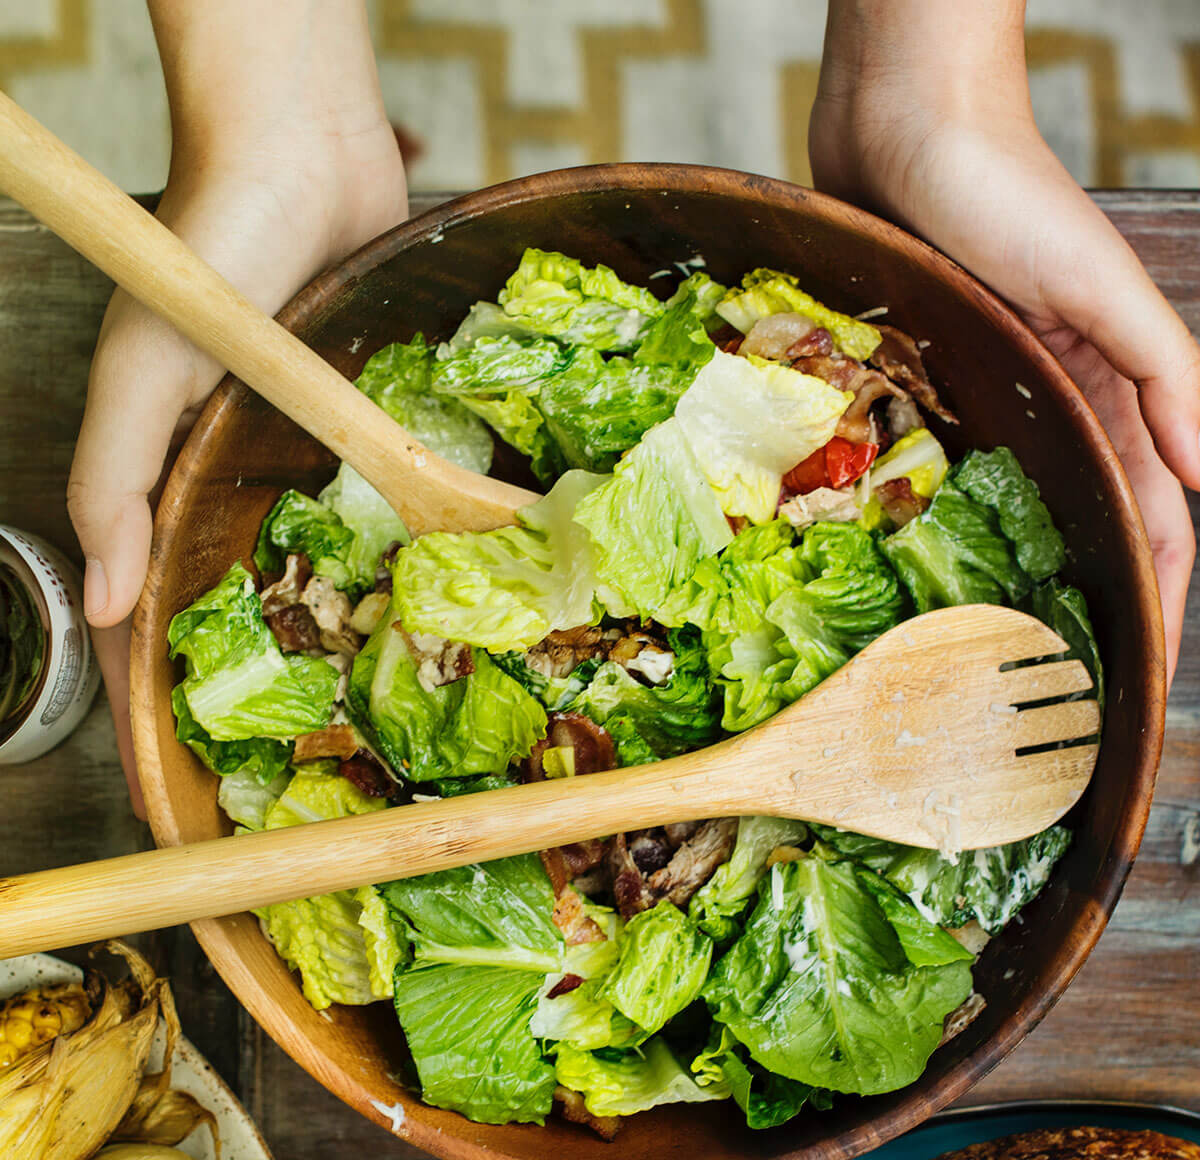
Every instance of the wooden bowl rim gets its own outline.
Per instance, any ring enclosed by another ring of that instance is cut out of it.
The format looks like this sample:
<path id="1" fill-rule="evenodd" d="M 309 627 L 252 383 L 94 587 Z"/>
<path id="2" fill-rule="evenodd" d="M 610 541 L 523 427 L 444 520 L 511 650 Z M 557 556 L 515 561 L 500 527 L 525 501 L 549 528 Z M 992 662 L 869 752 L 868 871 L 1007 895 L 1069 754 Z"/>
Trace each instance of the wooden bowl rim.
<path id="1" fill-rule="evenodd" d="M 782 180 L 717 167 L 671 163 L 615 163 L 556 170 L 499 184 L 449 200 L 377 237 L 311 281 L 276 316 L 284 326 L 295 330 L 316 315 L 333 293 L 403 250 L 496 209 L 580 193 L 622 190 L 762 200 L 763 204 L 793 210 L 799 203 L 830 224 L 873 236 L 883 247 L 932 273 L 992 323 L 1036 366 L 1102 472 L 1098 481 L 1131 549 L 1137 596 L 1127 630 L 1138 635 L 1148 661 L 1144 685 L 1144 719 L 1149 723 L 1135 768 L 1129 770 L 1119 827 L 1095 883 L 1095 892 L 1072 926 L 1062 932 L 1057 950 L 1042 974 L 1043 986 L 1008 1013 L 992 1035 L 919 1096 L 900 1094 L 898 1104 L 863 1123 L 822 1139 L 818 1145 L 787 1154 L 793 1160 L 818 1150 L 825 1160 L 849 1160 L 911 1129 L 958 1098 L 996 1066 L 1047 1014 L 1093 949 L 1119 897 L 1141 843 L 1148 816 L 1163 739 L 1165 712 L 1165 643 L 1153 557 L 1137 503 L 1119 459 L 1096 415 L 1072 380 L 1012 308 L 946 255 L 891 223 L 833 197 Z M 150 634 L 168 543 L 179 521 L 190 478 L 215 448 L 221 421 L 246 398 L 249 388 L 228 374 L 209 400 L 172 468 L 156 513 L 149 574 L 134 616 L 131 655 L 131 712 L 136 760 L 153 835 L 160 846 L 181 843 L 177 820 L 171 815 L 154 724 L 153 675 L 164 645 Z M 411 1116 L 397 1132 L 359 1081 L 311 1053 L 307 1036 L 247 969 L 236 943 L 243 937 L 247 915 L 192 923 L 194 934 L 222 978 L 258 1022 L 313 1077 L 363 1115 L 419 1147 L 456 1160 L 494 1160 L 504 1153 L 430 1127 Z M 403 1104 L 423 1107 L 417 1097 L 404 1093 Z"/>

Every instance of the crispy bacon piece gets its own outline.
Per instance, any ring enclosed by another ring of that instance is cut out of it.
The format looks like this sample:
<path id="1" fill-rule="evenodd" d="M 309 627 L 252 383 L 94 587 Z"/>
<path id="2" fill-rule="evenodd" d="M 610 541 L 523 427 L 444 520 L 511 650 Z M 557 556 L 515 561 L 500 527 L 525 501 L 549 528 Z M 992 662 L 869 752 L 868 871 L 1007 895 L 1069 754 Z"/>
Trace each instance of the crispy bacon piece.
<path id="1" fill-rule="evenodd" d="M 611 841 L 609 851 L 609 865 L 612 882 L 612 892 L 620 914 L 627 919 L 640 912 L 650 908 L 658 901 L 648 887 L 645 876 L 634 861 L 624 834 L 616 834 Z"/>
<path id="2" fill-rule="evenodd" d="M 554 1098 L 560 1105 L 561 1113 L 564 1119 L 589 1127 L 605 1140 L 610 1141 L 614 1139 L 619 1129 L 619 1117 L 599 1117 L 588 1112 L 583 1094 L 560 1085 L 554 1091 Z"/>
<path id="3" fill-rule="evenodd" d="M 365 794 L 375 797 L 388 797 L 393 795 L 398 788 L 396 783 L 373 755 L 368 751 L 360 749 L 352 756 L 341 762 L 338 772 Z"/>
<path id="4" fill-rule="evenodd" d="M 476 670 L 470 645 L 460 642 L 450 641 L 432 634 L 410 633 L 397 621 L 391 628 L 403 635 L 411 657 L 416 665 L 418 682 L 425 691 L 429 692 L 469 675 Z"/>
<path id="5" fill-rule="evenodd" d="M 869 412 L 872 405 L 878 400 L 888 395 L 895 397 L 904 397 L 906 392 L 878 371 L 867 371 L 858 376 L 852 389 L 855 396 L 839 420 L 836 430 L 837 435 L 853 443 L 860 444 L 875 442 Z"/>
<path id="6" fill-rule="evenodd" d="M 804 315 L 794 312 L 782 312 L 764 316 L 753 323 L 738 351 L 739 355 L 748 356 L 752 355 L 762 358 L 780 361 L 786 358 L 791 348 L 803 345 L 819 327 Z"/>
<path id="7" fill-rule="evenodd" d="M 565 886 L 556 896 L 551 920 L 563 934 L 565 944 L 569 946 L 601 941 L 605 941 L 606 936 L 596 922 L 586 914 L 580 895 L 569 886 Z"/>
<path id="8" fill-rule="evenodd" d="M 910 481 L 906 476 L 885 482 L 875 490 L 885 512 L 899 528 L 923 512 L 930 505 L 930 500 L 913 492 Z"/>
<path id="9" fill-rule="evenodd" d="M 308 608 L 301 604 L 292 604 L 264 617 L 267 624 L 284 652 L 311 652 L 320 651 L 321 643 L 320 631 Z"/>
<path id="10" fill-rule="evenodd" d="M 694 836 L 678 848 L 667 865 L 651 874 L 647 887 L 659 898 L 667 898 L 677 906 L 684 907 L 692 896 L 712 875 L 718 866 L 728 860 L 736 840 L 738 823 L 736 818 L 713 818 L 703 823 Z"/>
<path id="11" fill-rule="evenodd" d="M 303 762 L 324 758 L 336 757 L 343 760 L 353 757 L 358 751 L 359 747 L 352 727 L 347 724 L 338 724 L 297 736 L 292 761 Z"/>
<path id="12" fill-rule="evenodd" d="M 605 846 L 603 840 L 594 838 L 582 842 L 569 844 L 559 848 L 563 856 L 569 880 L 573 880 L 601 863 L 604 858 Z"/>
<path id="13" fill-rule="evenodd" d="M 579 987 L 584 981 L 582 977 L 573 973 L 567 973 L 546 992 L 546 998 L 554 999 Z"/>
<path id="14" fill-rule="evenodd" d="M 941 403 L 924 367 L 921 352 L 912 338 L 901 330 L 887 325 L 879 325 L 878 329 L 882 337 L 880 345 L 870 357 L 869 361 L 892 380 L 906 389 L 925 408 L 951 424 L 957 424 L 957 417 Z"/>
<path id="15" fill-rule="evenodd" d="M 611 736 L 606 730 L 581 714 L 552 712 L 549 717 L 546 737 L 537 743 L 530 755 L 522 764 L 522 780 L 527 782 L 544 780 L 543 756 L 547 748 L 572 748 L 574 752 L 574 769 L 577 776 L 613 769 L 616 765 L 615 745 Z"/>
<path id="16" fill-rule="evenodd" d="M 553 847 L 539 851 L 539 857 L 550 881 L 554 893 L 556 897 L 568 886 L 570 879 L 568 875 L 566 863 L 561 848 Z"/>
<path id="17" fill-rule="evenodd" d="M 827 357 L 833 354 L 833 340 L 828 330 L 822 327 L 816 327 L 808 334 L 793 344 L 785 353 L 786 360 L 793 362 L 800 359 L 813 356 Z"/>

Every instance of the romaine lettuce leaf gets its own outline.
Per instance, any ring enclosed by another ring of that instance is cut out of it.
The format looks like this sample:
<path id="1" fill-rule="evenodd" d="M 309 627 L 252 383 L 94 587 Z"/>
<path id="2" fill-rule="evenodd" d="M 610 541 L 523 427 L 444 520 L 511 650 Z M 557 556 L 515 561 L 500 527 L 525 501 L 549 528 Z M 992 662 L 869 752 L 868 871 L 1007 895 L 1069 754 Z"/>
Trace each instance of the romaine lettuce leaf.
<path id="1" fill-rule="evenodd" d="M 362 906 L 355 891 L 345 891 L 272 905 L 256 911 L 270 940 L 289 966 L 300 971 L 305 998 L 319 1011 L 334 1003 L 361 1005 L 390 996 L 390 979 L 373 978 L 360 919 Z M 270 830 L 355 814 L 372 813 L 385 807 L 386 801 L 365 795 L 344 778 L 334 774 L 304 771 L 294 775 L 281 797 L 266 811 L 264 828 Z"/>
<path id="2" fill-rule="evenodd" d="M 267 813 L 287 787 L 292 775 L 289 769 L 281 771 L 270 780 L 265 782 L 247 767 L 222 777 L 218 789 L 217 804 L 237 825 L 249 831 L 264 829 Z"/>
<path id="3" fill-rule="evenodd" d="M 856 871 L 861 885 L 872 897 L 890 922 L 909 962 L 917 966 L 939 966 L 958 961 L 972 961 L 974 956 L 939 925 L 922 916 L 912 901 L 884 877 L 867 868 L 857 867 Z"/>
<path id="4" fill-rule="evenodd" d="M 531 1122 L 541 1124 L 550 1110 L 556 1081 L 554 1066 L 545 1061 L 529 1027 L 542 979 L 533 972 L 497 967 L 436 964 L 400 971 L 395 981 L 394 1005 L 420 1078 L 422 1099 L 429 1104 L 459 1112 L 474 1121 L 488 1123 Z"/>
<path id="5" fill-rule="evenodd" d="M 635 346 L 649 322 L 663 313 L 664 305 L 647 289 L 623 283 L 611 269 L 601 264 L 592 269 L 563 254 L 530 248 L 525 251 L 518 267 L 498 297 L 505 314 L 532 333 L 554 337 L 571 346 L 584 345 L 601 352 L 624 351 Z"/>
<path id="6" fill-rule="evenodd" d="M 1071 833 L 1062 826 L 1054 826 L 1033 837 L 1009 845 L 965 852 L 953 863 L 934 850 L 909 847 L 821 826 L 812 826 L 823 842 L 887 879 L 912 901 L 923 917 L 941 926 L 958 928 L 975 919 L 988 934 L 996 934 L 1044 887 L 1054 866 L 1070 845 Z"/>
<path id="7" fill-rule="evenodd" d="M 722 510 L 730 516 L 743 515 L 759 525 L 775 517 L 783 474 L 828 442 L 853 395 L 834 389 L 822 380 L 778 363 L 716 351 L 695 377 L 675 408 L 676 418 L 701 469 L 719 498 Z"/>
<path id="8" fill-rule="evenodd" d="M 550 339 L 518 339 L 511 336 L 483 337 L 456 353 L 439 356 L 432 365 L 431 386 L 436 393 L 459 398 L 499 395 L 514 391 L 530 395 L 537 394 L 545 380 L 561 371 L 571 360 L 571 355 Z"/>
<path id="9" fill-rule="evenodd" d="M 394 565 L 394 598 L 406 628 L 499 651 L 527 649 L 554 630 L 590 623 L 598 617 L 592 606 L 597 580 L 588 533 L 571 518 L 592 493 L 606 486 L 604 478 L 573 470 L 562 477 L 546 497 L 519 513 L 523 525 L 481 533 L 429 533 L 398 553 Z"/>
<path id="10" fill-rule="evenodd" d="M 527 663 L 527 653 L 505 652 L 491 655 L 494 663 L 515 679 L 550 711 L 562 710 L 585 690 L 603 662 L 598 656 L 580 662 L 568 675 L 561 677 L 548 677 Z"/>
<path id="11" fill-rule="evenodd" d="M 829 332 L 838 350 L 854 358 L 866 360 L 881 342 L 881 335 L 875 327 L 826 307 L 801 289 L 794 275 L 763 268 L 744 275 L 741 290 L 731 289 L 716 307 L 716 313 L 745 334 L 758 319 L 774 313 L 792 312 L 801 314 Z"/>
<path id="12" fill-rule="evenodd" d="M 672 902 L 662 900 L 652 909 L 638 914 L 626 924 L 620 943 L 620 959 L 598 994 L 649 1035 L 655 1033 L 700 994 L 712 956 L 713 944 Z"/>
<path id="13" fill-rule="evenodd" d="M 552 998 L 547 997 L 549 989 L 563 976 L 555 973 L 549 977 L 541 992 L 536 1010 L 529 1028 L 534 1036 L 547 1041 L 549 1051 L 557 1050 L 557 1044 L 566 1043 L 581 1051 L 631 1044 L 641 1036 L 640 1030 L 602 995 L 603 979 L 586 979 L 578 987 Z"/>
<path id="14" fill-rule="evenodd" d="M 496 303 L 488 301 L 476 301 L 449 341 L 439 344 L 435 355 L 440 359 L 445 359 L 466 349 L 481 340 L 505 337 L 526 338 L 531 337 L 531 331 L 509 315 Z"/>
<path id="15" fill-rule="evenodd" d="M 330 721 L 339 673 L 322 659 L 293 654 L 285 657 L 263 618 L 253 580 L 243 565 L 237 562 L 215 587 L 173 618 L 168 630 L 171 657 L 184 656 L 188 673 L 178 688 L 194 720 L 215 741 L 235 741 L 256 738 L 289 739 L 299 734 L 324 728 Z"/>
<path id="16" fill-rule="evenodd" d="M 373 587 L 381 556 L 393 543 L 408 544 L 411 538 L 405 525 L 374 487 L 346 463 L 342 463 L 333 481 L 318 494 L 318 501 L 330 509 L 353 535 L 344 561 L 350 572 L 364 588 Z M 314 571 L 319 571 L 314 561 Z"/>
<path id="17" fill-rule="evenodd" d="M 706 657 L 695 630 L 671 630 L 670 642 L 674 656 L 674 667 L 668 680 L 660 686 L 645 686 L 614 661 L 600 665 L 587 686 L 567 705 L 569 711 L 582 713 L 611 732 L 632 729 L 656 758 L 670 757 L 711 743 L 720 737 L 721 697 L 710 678 Z M 618 743 L 622 766 L 630 764 Z"/>
<path id="18" fill-rule="evenodd" d="M 680 1063 L 663 1039 L 656 1036 L 634 1050 L 589 1052 L 579 1050 L 567 1044 L 561 1044 L 555 1059 L 555 1074 L 558 1082 L 570 1089 L 582 1093 L 589 1112 L 597 1116 L 631 1115 L 663 1104 L 683 1102 L 704 1102 L 727 1098 L 731 1091 L 720 1081 L 701 1087 Z"/>
<path id="19" fill-rule="evenodd" d="M 739 819 L 736 843 L 728 861 L 719 866 L 707 883 L 694 894 L 689 904 L 689 915 L 699 928 L 721 946 L 730 941 L 738 931 L 738 920 L 746 909 L 766 869 L 766 862 L 772 851 L 782 845 L 797 845 L 807 836 L 807 827 L 803 822 L 767 816 L 744 816 Z"/>
<path id="20" fill-rule="evenodd" d="M 948 479 L 940 486 L 929 508 L 882 542 L 883 551 L 908 589 L 919 612 L 967 603 L 1016 603 L 1029 593 L 1032 584 L 1020 565 L 993 509 L 972 499 Z"/>
<path id="21" fill-rule="evenodd" d="M 1103 666 L 1083 595 L 1077 588 L 1062 585 L 1055 579 L 1035 587 L 1031 595 L 1031 611 L 1069 644 L 1068 657 L 1081 660 L 1087 668 L 1094 682 L 1094 695 L 1103 710 L 1105 695 Z"/>
<path id="22" fill-rule="evenodd" d="M 601 595 L 610 612 L 619 614 L 614 605 L 624 602 L 644 617 L 653 617 L 672 589 L 687 580 L 699 561 L 720 551 L 732 541 L 732 532 L 676 420 L 671 418 L 648 431 L 639 444 L 621 459 L 611 477 L 584 497 L 575 510 L 575 521 L 589 531 L 598 555 L 595 573 L 614 595 Z"/>
<path id="23" fill-rule="evenodd" d="M 181 684 L 172 691 L 172 707 L 176 717 L 176 735 L 178 740 L 185 743 L 209 769 L 223 777 L 242 774 L 263 785 L 273 782 L 287 768 L 292 750 L 292 744 L 269 738 L 252 738 L 230 741 L 215 741 L 193 718 Z"/>
<path id="24" fill-rule="evenodd" d="M 1038 486 L 1025 475 L 1010 448 L 1000 447 L 990 452 L 970 451 L 950 473 L 955 486 L 978 503 L 986 505 L 996 513 L 1002 531 L 1014 545 L 1017 563 L 1035 581 L 1045 580 L 1059 571 L 1065 560 L 1065 544 L 1040 496 Z"/>
<path id="25" fill-rule="evenodd" d="M 419 782 L 442 778 L 466 778 L 478 774 L 503 774 L 511 762 L 526 757 L 545 732 L 547 719 L 541 704 L 494 664 L 483 649 L 473 649 L 474 673 L 431 689 L 424 688 L 393 604 L 353 662 L 345 695 L 351 717 L 400 776 Z"/>
<path id="26" fill-rule="evenodd" d="M 490 435 L 479 419 L 455 399 L 434 394 L 431 387 L 434 353 L 419 333 L 409 344 L 396 343 L 382 349 L 368 360 L 355 385 L 431 451 L 467 469 L 486 473 L 491 464 L 492 444 Z"/>
<path id="27" fill-rule="evenodd" d="M 330 578 L 338 589 L 353 589 L 365 581 L 347 563 L 355 535 L 334 512 L 320 502 L 295 490 L 288 490 L 281 495 L 262 524 L 253 558 L 260 573 L 283 572 L 287 553 L 303 552 L 307 555 L 315 573 Z"/>
<path id="28" fill-rule="evenodd" d="M 646 364 L 664 364 L 697 370 L 711 358 L 716 346 L 708 336 L 707 325 L 714 317 L 717 303 L 726 292 L 726 288 L 717 283 L 702 271 L 696 271 L 677 287 L 676 291 L 666 303 L 664 312 L 649 325 L 635 355 L 636 362 Z"/>
<path id="29" fill-rule="evenodd" d="M 397 968 L 411 957 L 411 950 L 404 927 L 395 920 L 383 896 L 377 887 L 368 884 L 353 893 L 360 908 L 358 921 L 363 935 L 371 993 L 380 998 L 392 997 Z"/>
<path id="30" fill-rule="evenodd" d="M 540 482 L 546 485 L 553 483 L 567 468 L 558 446 L 551 437 L 542 414 L 531 397 L 517 389 L 493 398 L 478 396 L 463 396 L 463 405 L 487 422 L 498 436 L 520 453 L 529 457 L 531 469 Z"/>
<path id="31" fill-rule="evenodd" d="M 885 913 L 863 887 L 852 861 L 830 862 L 815 854 L 774 866 L 759 887 L 759 900 L 739 940 L 715 966 L 703 991 L 715 1020 L 728 1026 L 759 1064 L 778 1074 L 811 1086 L 852 1093 L 876 1094 L 897 1089 L 917 1079 L 941 1037 L 945 1017 L 968 997 L 972 986 L 970 966 L 964 961 L 937 966 L 913 966 Z"/>

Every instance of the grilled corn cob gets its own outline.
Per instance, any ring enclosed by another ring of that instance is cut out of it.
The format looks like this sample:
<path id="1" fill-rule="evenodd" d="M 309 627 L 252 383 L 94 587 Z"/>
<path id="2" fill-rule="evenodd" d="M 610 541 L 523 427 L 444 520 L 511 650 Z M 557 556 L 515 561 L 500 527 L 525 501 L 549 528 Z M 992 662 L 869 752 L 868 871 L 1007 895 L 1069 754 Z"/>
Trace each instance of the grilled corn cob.
<path id="1" fill-rule="evenodd" d="M 0 1069 L 5 1069 L 38 1047 L 62 1035 L 69 1035 L 82 1027 L 91 1014 L 91 1005 L 82 983 L 74 982 L 35 988 L 0 1003 Z"/>

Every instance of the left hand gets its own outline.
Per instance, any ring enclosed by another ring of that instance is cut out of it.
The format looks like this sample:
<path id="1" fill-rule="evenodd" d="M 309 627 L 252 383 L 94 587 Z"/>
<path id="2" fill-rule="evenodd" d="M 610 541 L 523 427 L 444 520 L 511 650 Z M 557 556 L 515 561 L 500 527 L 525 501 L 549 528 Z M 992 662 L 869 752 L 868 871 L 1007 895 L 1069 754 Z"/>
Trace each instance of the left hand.
<path id="1" fill-rule="evenodd" d="M 1169 682 L 1176 664 L 1195 549 L 1192 526 L 1181 483 L 1200 489 L 1200 349 L 1119 233 L 1057 160 L 1035 127 L 1026 94 L 997 108 L 972 109 L 969 102 L 930 100 L 928 90 L 912 92 L 893 76 L 879 84 L 840 85 L 834 70 L 814 109 L 809 140 L 817 188 L 881 212 L 930 241 L 1010 301 L 1083 391 L 1108 432 L 1137 496 L 1155 560 L 1164 616 Z"/>

